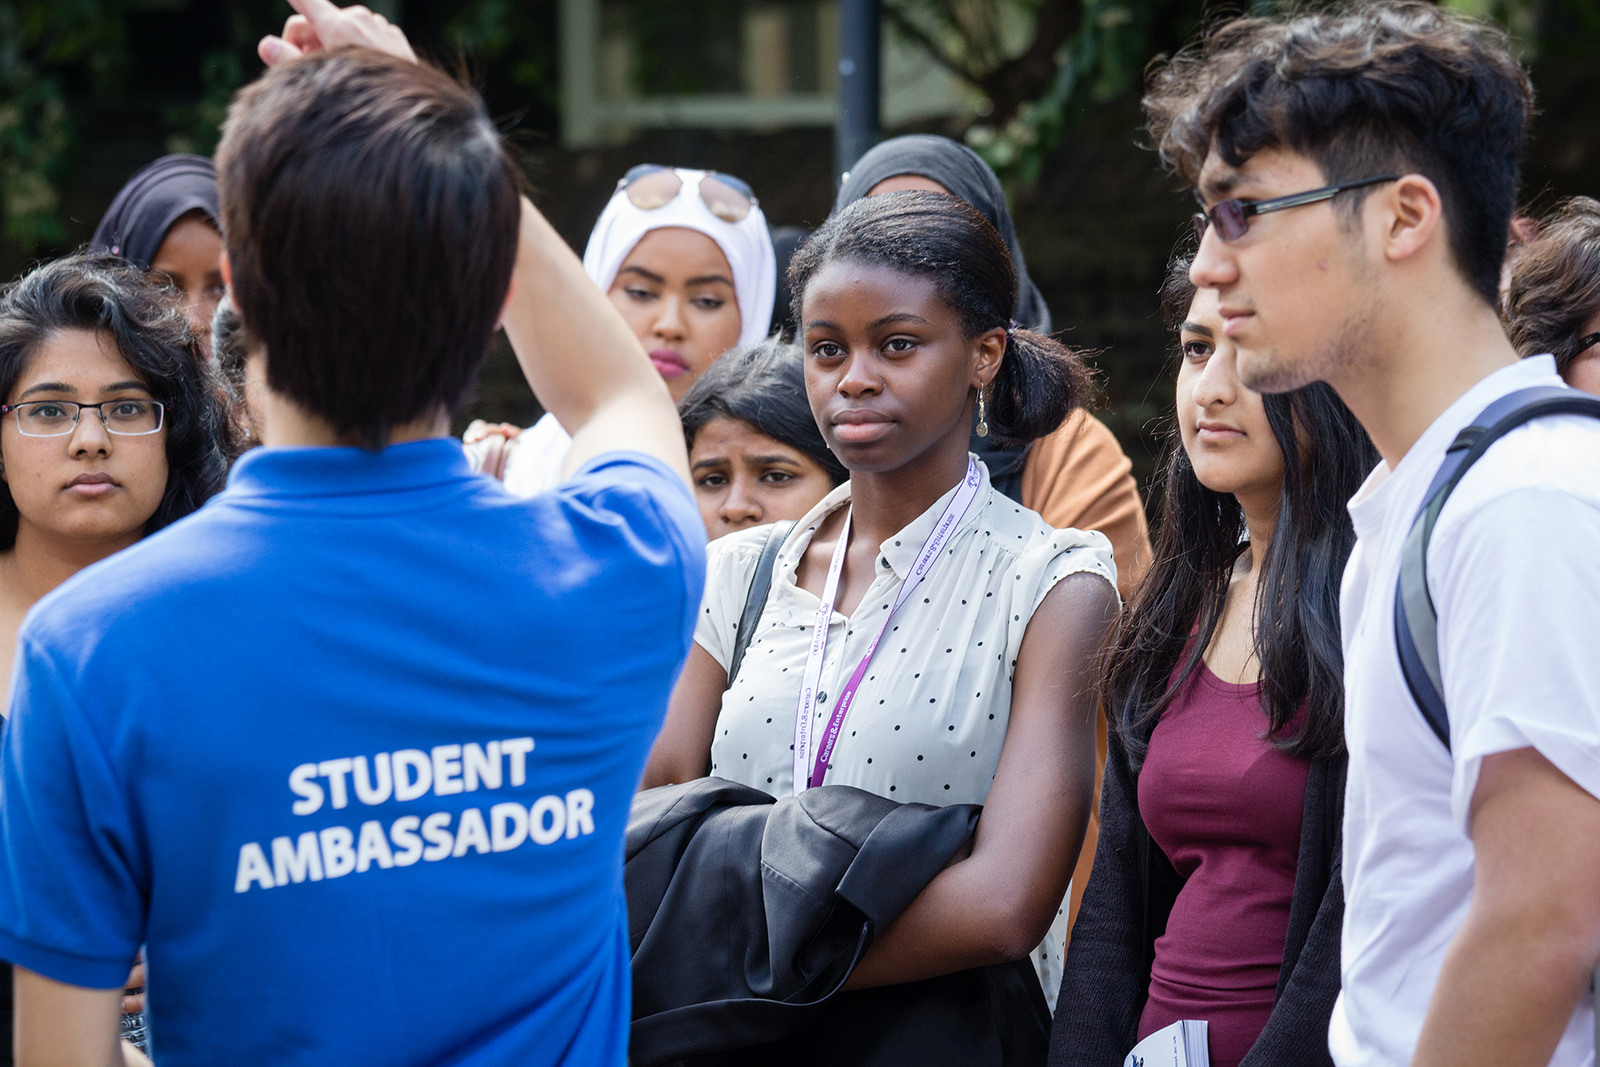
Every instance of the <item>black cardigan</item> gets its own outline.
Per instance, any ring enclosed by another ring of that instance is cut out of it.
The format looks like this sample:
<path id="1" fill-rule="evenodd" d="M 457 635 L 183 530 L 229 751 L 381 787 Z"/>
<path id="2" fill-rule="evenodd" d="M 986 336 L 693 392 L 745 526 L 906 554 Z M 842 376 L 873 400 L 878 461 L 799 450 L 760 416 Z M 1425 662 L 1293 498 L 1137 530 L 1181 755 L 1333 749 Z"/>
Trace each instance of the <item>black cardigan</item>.
<path id="1" fill-rule="evenodd" d="M 1155 941 L 1163 932 L 1182 880 L 1149 834 L 1138 811 L 1136 777 L 1114 729 L 1109 740 L 1100 813 L 1100 834 L 1091 873 L 1071 935 L 1050 1043 L 1049 1067 L 1119 1067 L 1136 1042 L 1137 1027 L 1148 995 Z M 1240 1067 L 1331 1066 L 1326 1032 L 1340 981 L 1340 941 L 1343 907 L 1341 876 L 1342 817 L 1346 756 L 1311 763 L 1305 798 L 1302 830 L 1284 957 L 1271 1014 L 1263 1031 Z"/>

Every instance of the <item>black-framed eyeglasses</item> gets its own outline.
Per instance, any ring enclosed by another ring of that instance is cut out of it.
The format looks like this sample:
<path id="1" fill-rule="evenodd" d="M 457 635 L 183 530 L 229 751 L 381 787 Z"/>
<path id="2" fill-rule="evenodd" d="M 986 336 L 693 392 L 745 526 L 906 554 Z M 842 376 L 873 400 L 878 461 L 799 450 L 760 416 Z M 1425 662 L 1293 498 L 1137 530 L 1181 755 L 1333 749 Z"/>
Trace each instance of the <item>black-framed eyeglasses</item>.
<path id="1" fill-rule="evenodd" d="M 1234 198 L 1220 201 L 1206 211 L 1201 200 L 1202 210 L 1192 217 L 1197 240 L 1203 240 L 1208 225 L 1215 226 L 1219 238 L 1225 242 L 1233 242 L 1247 233 L 1251 216 L 1307 205 L 1330 199 L 1344 191 L 1397 180 L 1400 175 L 1385 175 L 1332 185 L 1303 192 L 1265 200 L 1255 201 Z"/>
<path id="2" fill-rule="evenodd" d="M 1595 332 L 1583 337 L 1579 340 L 1577 349 L 1578 353 L 1582 353 L 1595 344 L 1600 344 L 1600 332 Z"/>
<path id="3" fill-rule="evenodd" d="M 625 191 L 630 202 L 642 210 L 654 210 L 665 206 L 677 197 L 684 181 L 675 168 L 657 164 L 640 164 L 630 169 L 618 183 L 617 191 Z M 698 184 L 698 194 L 705 205 L 715 216 L 730 223 L 742 221 L 758 201 L 749 185 L 737 177 L 714 171 L 704 173 Z"/>
<path id="4" fill-rule="evenodd" d="M 14 413 L 20 434 L 31 437 L 57 437 L 71 434 L 77 426 L 82 410 L 94 409 L 108 433 L 121 436 L 138 436 L 157 433 L 164 423 L 164 406 L 161 402 L 139 398 L 123 398 L 92 404 L 83 404 L 69 401 L 49 400 L 0 405 L 0 415 Z"/>

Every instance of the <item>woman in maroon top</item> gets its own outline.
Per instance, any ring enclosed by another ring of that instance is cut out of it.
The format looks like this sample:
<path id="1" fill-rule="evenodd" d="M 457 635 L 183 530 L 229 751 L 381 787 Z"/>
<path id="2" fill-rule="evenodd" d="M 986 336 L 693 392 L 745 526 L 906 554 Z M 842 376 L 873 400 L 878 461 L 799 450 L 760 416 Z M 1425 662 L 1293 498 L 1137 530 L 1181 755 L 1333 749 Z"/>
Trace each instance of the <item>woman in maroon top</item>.
<path id="1" fill-rule="evenodd" d="M 1342 901 L 1338 872 L 1339 823 L 1344 771 L 1338 589 L 1354 534 L 1344 506 L 1377 459 L 1355 418 L 1324 384 L 1268 397 L 1242 387 L 1214 290 L 1195 291 L 1182 259 L 1174 264 L 1163 292 L 1164 311 L 1180 339 L 1174 435 L 1166 468 L 1164 509 L 1155 563 L 1138 590 L 1109 651 L 1101 684 L 1112 728 L 1095 862 L 1070 944 L 1051 1042 L 1052 1065 L 1119 1065 L 1136 1042 L 1179 1019 L 1206 1020 L 1212 1065 L 1329 1064 L 1325 1032 L 1339 982 L 1338 943 Z"/>

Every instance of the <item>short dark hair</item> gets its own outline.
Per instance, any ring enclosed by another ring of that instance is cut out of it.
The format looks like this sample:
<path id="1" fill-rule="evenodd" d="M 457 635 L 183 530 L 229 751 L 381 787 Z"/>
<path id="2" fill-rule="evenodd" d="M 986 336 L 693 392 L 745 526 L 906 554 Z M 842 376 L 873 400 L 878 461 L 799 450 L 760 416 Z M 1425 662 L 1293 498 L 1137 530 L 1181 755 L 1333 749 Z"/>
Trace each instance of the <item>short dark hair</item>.
<path id="1" fill-rule="evenodd" d="M 0 290 L 0 399 L 8 397 L 40 345 L 62 330 L 83 330 L 106 336 L 165 411 L 168 481 L 162 498 L 145 529 L 146 535 L 194 511 L 223 486 L 227 468 L 222 448 L 225 426 L 219 383 L 191 331 L 186 316 L 167 289 L 150 280 L 143 270 L 110 253 L 79 253 L 44 264 Z M 0 551 L 15 545 L 19 515 L 8 485 L 0 483 Z"/>
<path id="2" fill-rule="evenodd" d="M 799 324 L 805 289 L 818 270 L 836 259 L 883 266 L 914 276 L 932 279 L 970 338 L 996 328 L 1008 329 L 1008 340 L 998 374 L 991 385 L 986 411 L 995 437 L 1000 443 L 1024 443 L 1052 433 L 1092 392 L 1092 379 L 1082 357 L 1048 336 L 1011 325 L 1017 282 L 1009 248 L 994 227 L 971 205 L 953 195 L 908 191 L 865 197 L 836 212 L 795 254 L 788 269 L 794 319 Z"/>
<path id="3" fill-rule="evenodd" d="M 1283 19 L 1243 18 L 1222 23 L 1165 65 L 1152 78 L 1143 103 L 1162 161 L 1193 185 L 1211 151 L 1235 168 L 1261 149 L 1277 146 L 1311 158 L 1331 184 L 1389 173 L 1420 173 L 1437 185 L 1443 202 L 1448 243 L 1457 269 L 1472 288 L 1494 307 L 1519 180 L 1524 131 L 1532 110 L 1533 89 L 1501 29 L 1419 0 L 1389 0 L 1344 6 Z M 1340 195 L 1352 211 L 1366 192 L 1354 190 Z"/>
<path id="4" fill-rule="evenodd" d="M 226 451 L 232 459 L 260 443 L 256 427 L 249 411 L 246 396 L 246 382 L 249 348 L 242 322 L 228 294 L 224 294 L 213 315 L 211 323 L 211 346 L 224 390 L 224 401 L 231 427 Z"/>
<path id="5" fill-rule="evenodd" d="M 804 379 L 803 356 L 798 347 L 775 336 L 755 345 L 737 349 L 716 359 L 678 404 L 687 447 L 692 451 L 697 434 L 707 423 L 720 416 L 733 419 L 800 452 L 821 467 L 835 487 L 847 480 L 850 474 L 825 443 L 809 405 Z"/>
<path id="6" fill-rule="evenodd" d="M 1510 340 L 1522 357 L 1546 353 L 1554 354 L 1558 369 L 1564 372 L 1581 350 L 1579 346 L 1582 327 L 1600 312 L 1600 203 L 1588 197 L 1575 197 L 1559 205 L 1538 227 L 1537 233 L 1514 254 L 1501 314 Z"/>
<path id="7" fill-rule="evenodd" d="M 211 339 L 212 351 L 223 379 L 232 391 L 242 392 L 245 371 L 249 350 L 241 319 L 234 309 L 229 295 L 224 294 L 213 315 L 211 325 Z"/>
<path id="8" fill-rule="evenodd" d="M 436 69 L 362 48 L 314 54 L 273 69 L 238 94 L 230 108 L 217 159 L 233 301 L 249 335 L 266 349 L 268 386 L 373 449 L 386 445 L 392 426 L 460 406 L 489 345 L 513 270 L 520 216 L 517 174 L 478 95 Z"/>

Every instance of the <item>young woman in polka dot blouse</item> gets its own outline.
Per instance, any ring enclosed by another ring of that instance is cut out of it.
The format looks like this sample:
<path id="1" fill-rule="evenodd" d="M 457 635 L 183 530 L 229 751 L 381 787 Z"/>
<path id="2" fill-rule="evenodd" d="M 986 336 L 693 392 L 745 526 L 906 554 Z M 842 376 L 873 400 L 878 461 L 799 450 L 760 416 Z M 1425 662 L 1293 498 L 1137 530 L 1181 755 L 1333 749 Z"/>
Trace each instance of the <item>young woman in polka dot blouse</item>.
<path id="1" fill-rule="evenodd" d="M 781 796 L 795 791 L 795 747 L 808 753 L 800 786 L 847 784 L 902 802 L 985 804 L 970 854 L 947 867 L 875 942 L 851 982 L 856 988 L 902 982 L 1023 957 L 1044 941 L 1045 987 L 1054 994 L 1060 956 L 1046 937 L 1058 917 L 1091 807 L 1094 770 L 1094 658 L 1118 605 L 1111 547 L 1101 533 L 1057 530 L 991 488 L 985 468 L 967 452 L 974 410 L 1001 439 L 1033 439 L 1057 427 L 1087 391 L 1088 375 L 1079 359 L 1058 343 L 1009 323 L 1016 283 L 1005 244 L 982 216 L 955 197 L 910 191 L 866 198 L 831 218 L 797 254 L 790 268 L 810 403 L 823 435 L 852 477 L 800 520 L 780 550 L 768 599 L 735 680 L 726 672 L 766 527 L 727 536 L 710 546 L 705 603 L 691 653 L 645 775 L 646 787 L 714 774 Z M 800 700 L 823 598 L 835 566 L 837 589 L 811 702 Z M 862 660 L 867 662 L 830 751 L 826 736 Z M 918 581 L 912 571 L 930 543 L 938 550 Z M 895 606 L 909 576 L 915 591 Z"/>

